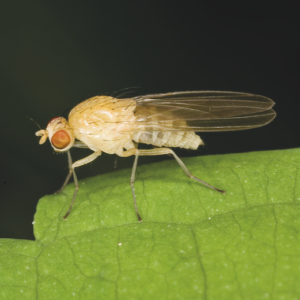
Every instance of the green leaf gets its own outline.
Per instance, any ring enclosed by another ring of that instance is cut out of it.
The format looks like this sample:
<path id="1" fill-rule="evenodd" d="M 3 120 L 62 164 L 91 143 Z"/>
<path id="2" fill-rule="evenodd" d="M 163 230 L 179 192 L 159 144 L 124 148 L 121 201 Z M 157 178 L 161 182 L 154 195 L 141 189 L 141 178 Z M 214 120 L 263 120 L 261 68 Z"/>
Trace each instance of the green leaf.
<path id="1" fill-rule="evenodd" d="M 298 174 L 300 163 L 300 148 L 291 150 L 258 152 L 241 154 L 209 156 L 183 159 L 192 173 L 213 185 L 226 191 L 226 195 L 220 194 L 186 177 L 175 160 L 138 167 L 135 188 L 139 210 L 144 222 L 139 224 L 135 214 L 129 182 L 130 170 L 124 170 L 87 179 L 80 182 L 80 189 L 73 209 L 67 221 L 61 220 L 68 208 L 75 187 L 71 184 L 59 195 L 44 196 L 38 204 L 34 228 L 36 241 L 0 240 L 0 299 L 177 299 L 300 299 L 300 184 Z"/>

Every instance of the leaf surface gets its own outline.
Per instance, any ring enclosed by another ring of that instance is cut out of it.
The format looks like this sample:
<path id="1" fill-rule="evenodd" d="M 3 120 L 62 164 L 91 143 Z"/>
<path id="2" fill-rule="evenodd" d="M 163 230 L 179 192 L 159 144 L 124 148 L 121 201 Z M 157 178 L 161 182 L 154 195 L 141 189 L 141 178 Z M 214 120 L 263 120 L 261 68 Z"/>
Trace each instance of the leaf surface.
<path id="1" fill-rule="evenodd" d="M 70 183 L 61 194 L 42 197 L 38 204 L 34 227 L 36 241 L 14 240 L 0 240 L 0 299 L 202 299 L 300 299 L 300 239 L 300 184 L 299 180 L 300 148 L 290 150 L 258 152 L 200 157 L 183 159 L 192 174 L 227 192 L 223 195 L 187 178 L 174 160 L 143 166 L 137 169 L 135 189 L 139 209 L 144 222 L 138 224 L 134 210 L 129 179 L 131 170 L 124 170 L 87 179 L 80 181 L 80 189 L 72 212 L 67 221 L 61 220 L 68 208 L 75 187 Z"/>

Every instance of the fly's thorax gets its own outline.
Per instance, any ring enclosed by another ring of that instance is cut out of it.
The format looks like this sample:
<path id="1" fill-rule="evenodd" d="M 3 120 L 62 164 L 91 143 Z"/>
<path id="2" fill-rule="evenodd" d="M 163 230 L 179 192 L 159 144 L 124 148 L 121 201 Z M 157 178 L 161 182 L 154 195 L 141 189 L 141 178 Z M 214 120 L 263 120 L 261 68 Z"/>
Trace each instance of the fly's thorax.
<path id="1" fill-rule="evenodd" d="M 136 106 L 134 99 L 118 99 L 106 96 L 98 96 L 89 99 L 79 104 L 73 108 L 69 115 L 69 123 L 73 130 L 75 137 L 87 145 L 91 149 L 94 151 L 101 151 L 112 154 L 115 153 L 121 153 L 127 144 L 132 141 L 132 128 L 135 124 L 134 110 Z"/>
<path id="2" fill-rule="evenodd" d="M 38 143 L 42 144 L 46 141 L 47 137 L 48 137 L 51 144 L 53 148 L 56 152 L 64 152 L 68 150 L 73 146 L 75 139 L 75 137 L 72 129 L 69 125 L 68 121 L 65 118 L 61 117 L 57 117 L 50 120 L 46 128 L 46 130 L 41 130 L 37 132 L 36 133 L 37 136 L 41 136 L 40 142 Z"/>

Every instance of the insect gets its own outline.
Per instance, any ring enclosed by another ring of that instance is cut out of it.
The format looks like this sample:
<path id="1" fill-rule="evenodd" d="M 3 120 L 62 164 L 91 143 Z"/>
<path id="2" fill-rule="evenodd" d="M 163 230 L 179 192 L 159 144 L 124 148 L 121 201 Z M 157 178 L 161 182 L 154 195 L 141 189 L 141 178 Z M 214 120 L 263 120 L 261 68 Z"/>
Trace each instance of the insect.
<path id="1" fill-rule="evenodd" d="M 244 130 L 259 127 L 267 124 L 275 118 L 276 114 L 272 109 L 274 102 L 270 99 L 263 96 L 245 93 L 216 91 L 187 91 L 159 94 L 154 94 L 123 99 L 119 99 L 108 96 L 96 96 L 86 100 L 76 106 L 70 111 L 68 121 L 62 117 L 56 117 L 50 120 L 45 130 L 40 130 L 35 134 L 42 137 L 38 143 L 43 144 L 48 138 L 54 150 L 58 152 L 68 152 L 69 173 L 61 188 L 56 192 L 61 192 L 67 184 L 73 174 L 75 189 L 69 209 L 64 217 L 66 220 L 71 211 L 79 188 L 75 168 L 91 162 L 97 158 L 103 152 L 117 155 L 122 157 L 135 156 L 134 162 L 130 179 L 134 205 L 138 221 L 143 221 L 138 210 L 134 188 L 135 174 L 139 156 L 149 156 L 171 154 L 188 177 L 197 181 L 212 189 L 224 194 L 226 192 L 216 188 L 194 176 L 170 147 L 177 147 L 196 150 L 203 142 L 195 132 L 210 132 Z M 70 147 L 87 148 L 91 149 L 94 153 L 73 163 L 70 154 Z M 151 144 L 156 148 L 147 150 L 140 150 L 135 146 L 139 143 Z"/>

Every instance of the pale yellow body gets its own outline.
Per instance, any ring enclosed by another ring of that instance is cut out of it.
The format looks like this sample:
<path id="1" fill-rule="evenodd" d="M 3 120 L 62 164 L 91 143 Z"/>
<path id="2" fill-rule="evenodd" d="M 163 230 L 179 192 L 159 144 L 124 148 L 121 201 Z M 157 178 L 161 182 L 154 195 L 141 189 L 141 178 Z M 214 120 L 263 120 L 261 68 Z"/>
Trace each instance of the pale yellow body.
<path id="1" fill-rule="evenodd" d="M 159 131 L 145 131 L 145 126 L 135 122 L 137 117 L 141 117 L 135 115 L 136 103 L 133 99 L 118 99 L 106 96 L 96 96 L 81 103 L 72 109 L 69 115 L 69 125 L 77 139 L 81 141 L 91 149 L 96 152 L 101 151 L 111 154 L 115 153 L 120 156 L 124 156 L 123 151 L 135 148 L 133 142 L 140 143 L 151 144 L 158 147 L 178 147 L 190 149 L 197 149 L 199 145 L 203 144 L 202 140 L 192 131 L 171 131 L 167 132 Z M 154 126 L 157 122 L 154 115 L 151 122 Z"/>

